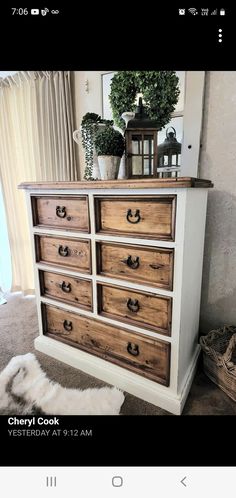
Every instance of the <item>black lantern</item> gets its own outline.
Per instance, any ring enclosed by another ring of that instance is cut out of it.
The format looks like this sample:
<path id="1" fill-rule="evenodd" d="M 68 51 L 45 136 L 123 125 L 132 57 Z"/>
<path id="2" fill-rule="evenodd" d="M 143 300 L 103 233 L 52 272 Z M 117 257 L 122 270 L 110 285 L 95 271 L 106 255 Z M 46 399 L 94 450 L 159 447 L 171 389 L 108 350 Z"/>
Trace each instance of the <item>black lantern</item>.
<path id="1" fill-rule="evenodd" d="M 127 174 L 128 178 L 138 178 L 157 177 L 157 141 L 158 121 L 149 119 L 146 113 L 142 101 L 141 96 L 139 99 L 139 104 L 136 109 L 135 117 L 129 121 L 125 131 L 126 147 Z"/>
<path id="2" fill-rule="evenodd" d="M 158 146 L 158 167 L 157 171 L 160 176 L 169 177 L 170 178 L 174 172 L 174 176 L 177 176 L 180 170 L 181 162 L 181 143 L 178 142 L 176 138 L 176 131 L 173 127 L 169 127 L 166 131 L 166 138 L 163 143 Z M 173 130 L 168 132 L 169 128 Z"/>

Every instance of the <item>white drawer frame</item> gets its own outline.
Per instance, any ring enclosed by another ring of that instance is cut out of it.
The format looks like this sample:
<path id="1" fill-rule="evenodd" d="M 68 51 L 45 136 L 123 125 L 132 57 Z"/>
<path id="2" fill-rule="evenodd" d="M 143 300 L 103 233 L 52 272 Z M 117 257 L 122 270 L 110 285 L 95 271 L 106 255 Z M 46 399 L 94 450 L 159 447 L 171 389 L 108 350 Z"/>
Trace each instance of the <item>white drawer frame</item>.
<path id="1" fill-rule="evenodd" d="M 92 312 L 58 302 L 52 299 L 41 297 L 38 270 L 40 269 L 51 270 L 51 266 L 35 262 L 35 283 L 40 336 L 34 341 L 36 349 L 102 380 L 108 383 L 113 384 L 138 397 L 176 414 L 181 413 L 195 373 L 200 348 L 198 342 L 198 334 L 201 288 L 206 212 L 208 188 L 173 188 L 169 189 L 148 188 L 135 190 L 121 189 L 93 189 L 91 184 L 91 189 L 87 191 L 89 198 L 89 206 L 91 229 L 91 234 L 55 229 L 46 229 L 33 226 L 31 210 L 31 196 L 39 195 L 38 189 L 30 189 L 27 193 L 27 202 L 31 226 L 31 238 L 33 251 L 35 255 L 34 234 L 46 234 L 91 239 L 92 274 L 85 277 L 92 279 L 94 308 Z M 121 322 L 97 315 L 97 298 L 96 289 L 97 281 L 118 284 L 122 286 L 169 296 L 173 297 L 172 318 L 172 333 L 170 337 L 131 325 L 125 324 L 122 328 L 167 341 L 171 343 L 170 380 L 170 386 L 166 387 L 92 355 L 44 336 L 43 331 L 41 312 L 41 303 L 53 304 L 65 310 L 71 311 L 103 321 L 121 327 Z M 101 195 L 126 196 L 159 195 L 173 195 L 177 195 L 175 241 L 164 241 L 131 237 L 124 237 L 96 234 L 95 229 L 94 196 Z M 173 291 L 169 291 L 139 284 L 134 284 L 126 280 L 106 278 L 96 274 L 96 240 L 170 248 L 175 248 Z M 84 190 L 74 188 L 73 190 L 41 189 L 40 196 L 47 195 L 71 195 L 84 194 Z M 66 270 L 69 275 L 86 276 L 78 272 Z M 57 267 L 56 272 L 65 273 L 65 269 Z"/>

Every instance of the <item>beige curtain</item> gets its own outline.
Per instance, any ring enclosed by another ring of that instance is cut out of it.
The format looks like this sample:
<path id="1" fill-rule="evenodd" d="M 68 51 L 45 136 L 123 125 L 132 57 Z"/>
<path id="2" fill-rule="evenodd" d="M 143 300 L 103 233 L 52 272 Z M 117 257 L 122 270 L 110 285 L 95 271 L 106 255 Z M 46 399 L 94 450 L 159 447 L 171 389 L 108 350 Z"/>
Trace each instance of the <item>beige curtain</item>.
<path id="1" fill-rule="evenodd" d="M 16 186 L 25 181 L 38 181 L 42 180 L 71 181 L 78 179 L 75 158 L 73 136 L 73 116 L 71 100 L 70 72 L 59 72 L 20 72 L 15 75 L 0 81 L 0 174 L 6 211 L 9 237 L 11 252 L 13 277 L 12 290 L 22 290 L 25 294 L 34 292 L 34 283 L 28 221 L 24 192 L 18 190 Z"/>

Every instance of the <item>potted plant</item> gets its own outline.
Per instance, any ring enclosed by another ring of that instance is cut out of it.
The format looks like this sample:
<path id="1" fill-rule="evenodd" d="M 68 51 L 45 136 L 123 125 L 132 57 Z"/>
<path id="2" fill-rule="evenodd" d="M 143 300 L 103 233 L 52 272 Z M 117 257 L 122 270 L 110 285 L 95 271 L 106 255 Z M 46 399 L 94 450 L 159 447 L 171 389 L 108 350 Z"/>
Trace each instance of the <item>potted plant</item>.
<path id="1" fill-rule="evenodd" d="M 99 179 L 100 175 L 98 167 L 98 163 L 94 145 L 94 139 L 96 134 L 101 127 L 108 125 L 112 125 L 113 121 L 102 119 L 100 115 L 93 113 L 87 112 L 83 117 L 81 123 L 81 129 L 82 145 L 84 149 L 85 153 L 85 161 L 86 165 L 84 173 L 84 179 L 86 180 Z"/>
<path id="2" fill-rule="evenodd" d="M 95 148 L 98 158 L 99 167 L 102 180 L 108 180 L 117 179 L 121 158 L 124 152 L 125 148 L 125 141 L 123 135 L 117 130 L 116 130 L 111 126 L 106 126 L 104 129 L 99 131 L 96 135 L 94 140 Z"/>

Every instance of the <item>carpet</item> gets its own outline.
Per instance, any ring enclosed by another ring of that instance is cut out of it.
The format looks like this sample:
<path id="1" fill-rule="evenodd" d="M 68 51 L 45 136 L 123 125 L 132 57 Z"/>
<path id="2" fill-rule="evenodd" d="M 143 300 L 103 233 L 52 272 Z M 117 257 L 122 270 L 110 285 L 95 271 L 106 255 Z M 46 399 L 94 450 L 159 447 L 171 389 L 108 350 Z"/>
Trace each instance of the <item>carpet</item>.
<path id="1" fill-rule="evenodd" d="M 83 390 L 62 387 L 61 385 L 50 380 L 42 369 L 34 354 L 29 353 L 24 355 L 20 355 L 12 358 L 6 367 L 0 374 L 0 409 L 2 413 L 11 414 L 21 414 L 26 415 L 35 413 L 47 415 L 119 415 L 121 406 L 124 401 L 124 394 L 118 389 L 114 387 L 91 388 Z"/>
<path id="2" fill-rule="evenodd" d="M 34 340 L 38 335 L 38 324 L 35 297 L 25 297 L 20 293 L 15 293 L 7 296 L 7 303 L 0 306 L 0 371 L 4 369 L 12 358 L 17 355 L 23 355 L 29 352 L 34 353 L 44 371 L 50 379 L 64 387 L 84 389 L 97 387 L 98 388 L 108 386 L 104 382 L 83 372 L 42 353 L 34 350 Z M 183 411 L 183 415 L 236 415 L 236 403 L 232 400 L 205 376 L 200 360 L 198 371 L 196 375 Z M 144 401 L 130 394 L 126 393 L 124 402 L 121 408 L 121 415 L 132 415 L 171 416 L 170 413 L 158 407 Z"/>

